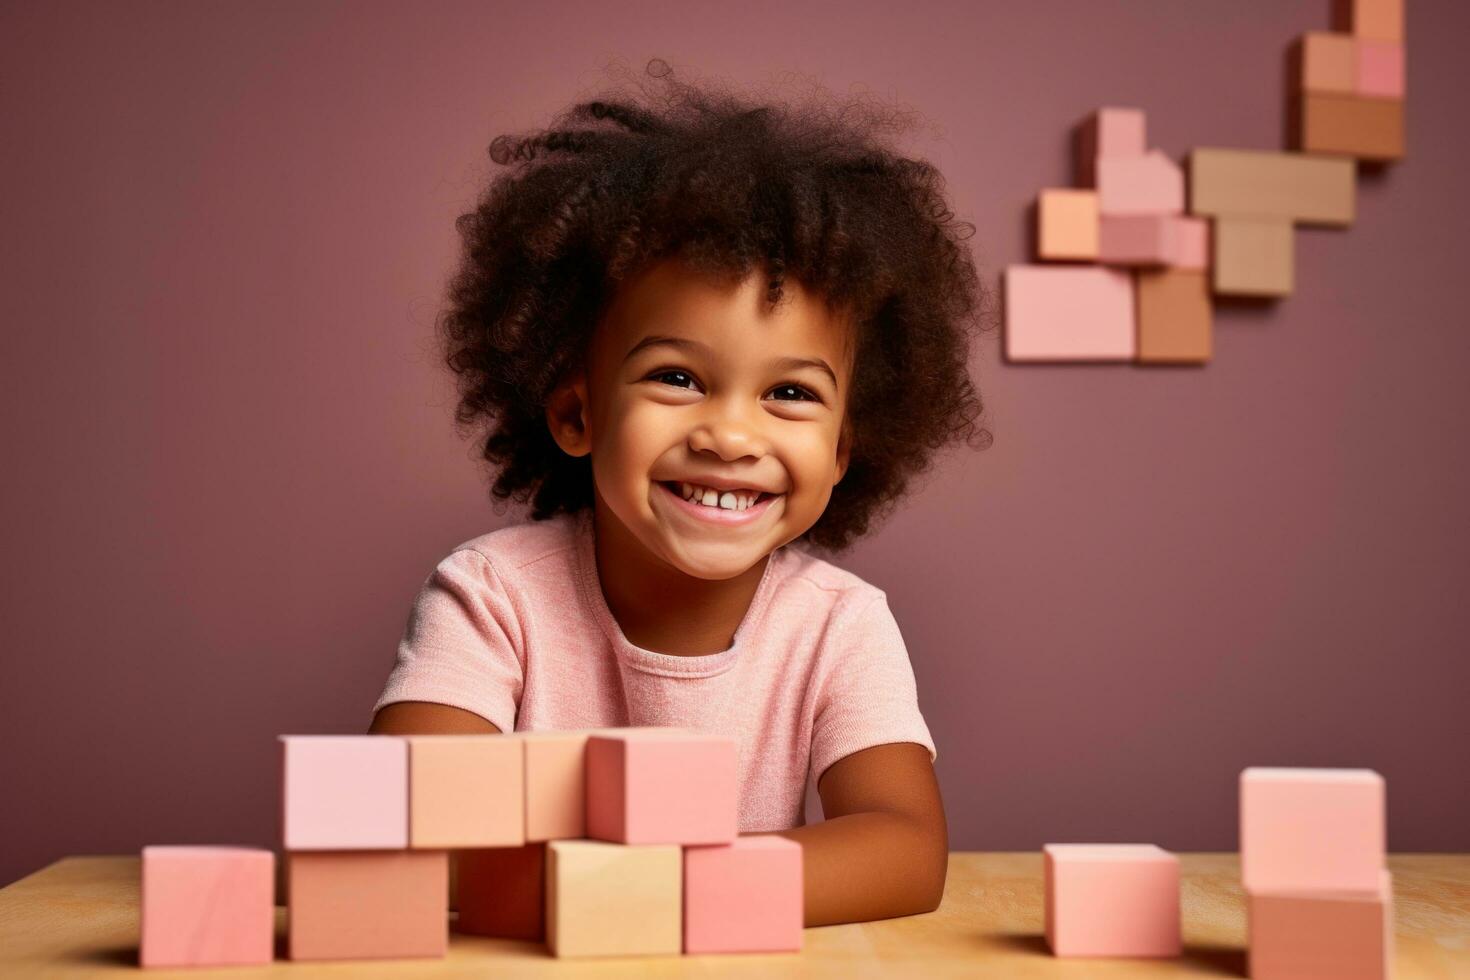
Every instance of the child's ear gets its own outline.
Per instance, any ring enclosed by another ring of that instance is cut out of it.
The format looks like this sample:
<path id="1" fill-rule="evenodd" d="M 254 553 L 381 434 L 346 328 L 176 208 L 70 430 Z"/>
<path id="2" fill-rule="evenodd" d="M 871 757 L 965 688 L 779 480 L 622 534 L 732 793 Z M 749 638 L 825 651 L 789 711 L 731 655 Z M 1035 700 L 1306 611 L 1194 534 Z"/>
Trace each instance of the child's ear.
<path id="1" fill-rule="evenodd" d="M 852 436 L 852 429 L 849 421 L 845 418 L 842 424 L 836 454 L 836 476 L 833 482 L 834 486 L 841 481 L 847 470 L 850 459 Z"/>
<path id="2" fill-rule="evenodd" d="M 571 456 L 578 457 L 590 453 L 589 404 L 585 374 L 578 371 L 557 384 L 547 401 L 546 416 L 550 432 L 562 450 Z"/>

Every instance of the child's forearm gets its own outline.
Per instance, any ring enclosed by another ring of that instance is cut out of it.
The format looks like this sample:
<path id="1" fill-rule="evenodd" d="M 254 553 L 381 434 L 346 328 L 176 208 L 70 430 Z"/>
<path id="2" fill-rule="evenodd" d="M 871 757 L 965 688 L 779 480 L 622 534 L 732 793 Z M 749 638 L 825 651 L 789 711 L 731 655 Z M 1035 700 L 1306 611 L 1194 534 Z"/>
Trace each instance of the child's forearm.
<path id="1" fill-rule="evenodd" d="M 947 870 L 947 836 L 942 825 L 936 827 L 908 814 L 878 811 L 848 814 L 779 833 L 803 845 L 805 924 L 811 926 L 879 919 L 931 911 L 940 904 Z"/>

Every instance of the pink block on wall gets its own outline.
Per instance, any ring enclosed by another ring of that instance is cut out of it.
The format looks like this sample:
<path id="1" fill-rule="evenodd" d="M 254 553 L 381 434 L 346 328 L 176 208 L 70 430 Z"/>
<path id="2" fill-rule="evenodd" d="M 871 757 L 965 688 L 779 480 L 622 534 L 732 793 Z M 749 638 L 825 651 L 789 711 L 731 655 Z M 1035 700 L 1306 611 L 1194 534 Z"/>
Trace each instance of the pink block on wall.
<path id="1" fill-rule="evenodd" d="M 1184 182 L 1182 168 L 1161 151 L 1152 150 L 1141 156 L 1099 158 L 1097 162 L 1097 184 L 1100 214 L 1105 215 L 1134 214 L 1178 214 L 1184 211 Z"/>
<path id="2" fill-rule="evenodd" d="M 1182 949 L 1178 857 L 1154 845 L 1130 844 L 1049 844 L 1043 847 L 1046 933 L 1048 944 L 1056 956 L 1098 956 L 1165 957 L 1179 955 Z"/>
<path id="3" fill-rule="evenodd" d="M 270 963 L 274 950 L 274 912 L 275 856 L 270 850 L 227 846 L 146 846 L 141 853 L 140 965 L 144 967 L 249 965 Z"/>
<path id="4" fill-rule="evenodd" d="M 790 951 L 800 950 L 804 920 L 802 847 L 797 843 L 777 835 L 746 836 L 724 845 L 685 847 L 684 852 L 684 951 L 689 954 Z"/>
<path id="5" fill-rule="evenodd" d="M 1202 270 L 1209 268 L 1210 258 L 1210 224 L 1208 218 L 1200 217 L 1178 216 L 1173 219 L 1175 231 L 1174 250 L 1170 263 L 1174 267 L 1185 269 Z"/>
<path id="6" fill-rule="evenodd" d="M 1379 886 L 1369 891 L 1317 891 L 1247 892 L 1247 922 L 1249 938 L 1249 973 L 1253 980 L 1299 980 L 1303 978 L 1331 978 L 1335 980 L 1388 980 L 1394 953 L 1392 882 L 1389 871 L 1381 871 Z"/>
<path id="7" fill-rule="evenodd" d="M 1129 214 L 1125 215 L 1102 215 L 1100 222 L 1099 245 L 1099 261 L 1106 264 L 1154 266 L 1168 264 L 1179 250 L 1177 242 L 1178 233 L 1174 221 L 1176 216 L 1160 214 Z"/>
<path id="8" fill-rule="evenodd" d="M 733 739 L 679 730 L 645 728 L 589 736 L 586 748 L 587 837 L 624 844 L 711 844 L 729 842 L 737 836 L 737 749 Z"/>
<path id="9" fill-rule="evenodd" d="M 1243 886 L 1248 890 L 1261 891 L 1316 889 L 1372 890 L 1378 887 L 1386 856 L 1386 811 L 1384 778 L 1368 769 L 1323 769 L 1249 767 L 1240 776 L 1240 848 Z"/>
<path id="10" fill-rule="evenodd" d="M 1358 38 L 1357 42 L 1356 77 L 1356 94 L 1401 99 L 1405 97 L 1406 74 L 1405 69 L 1405 49 L 1403 43 L 1365 38 Z"/>
<path id="11" fill-rule="evenodd" d="M 1136 353 L 1135 303 L 1132 277 L 1128 271 L 1098 266 L 1059 266 L 1011 265 L 1004 270 L 1005 357 L 1013 361 L 1085 361 L 1132 360 Z"/>
<path id="12" fill-rule="evenodd" d="M 1141 157 L 1146 151 L 1146 120 L 1143 110 L 1130 107 L 1102 107 L 1086 118 L 1077 128 L 1076 147 L 1076 182 L 1083 187 L 1095 186 L 1097 160 L 1102 157 Z"/>
<path id="13" fill-rule="evenodd" d="M 383 735 L 338 736 L 320 735 L 279 736 L 282 756 L 282 836 L 285 850 L 395 849 L 408 847 L 408 745 L 402 738 Z"/>

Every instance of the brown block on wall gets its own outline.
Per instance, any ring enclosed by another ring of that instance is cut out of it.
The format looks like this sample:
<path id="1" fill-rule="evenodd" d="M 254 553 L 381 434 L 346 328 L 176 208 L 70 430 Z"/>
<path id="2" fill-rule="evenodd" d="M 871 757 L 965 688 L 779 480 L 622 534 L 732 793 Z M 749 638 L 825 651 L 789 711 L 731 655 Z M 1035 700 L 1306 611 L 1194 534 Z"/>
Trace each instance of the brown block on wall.
<path id="1" fill-rule="evenodd" d="M 1354 159 L 1344 156 L 1320 156 L 1298 153 L 1196 147 L 1189 156 L 1189 205 L 1192 214 L 1216 216 L 1255 216 L 1311 224 L 1346 226 L 1354 221 L 1356 165 Z"/>
<path id="2" fill-rule="evenodd" d="M 1401 42 L 1405 40 L 1405 11 L 1404 0 L 1334 0 L 1333 7 L 1332 25 L 1335 30 L 1353 33 L 1359 37 L 1390 41 Z"/>
<path id="3" fill-rule="evenodd" d="M 458 933 L 535 941 L 544 939 L 545 843 L 532 843 L 521 847 L 470 849 L 458 851 L 460 870 L 457 881 Z"/>
<path id="4" fill-rule="evenodd" d="M 444 957 L 448 941 L 447 886 L 447 851 L 417 850 L 290 852 L 288 880 L 289 957 L 293 960 L 331 960 Z"/>
<path id="5" fill-rule="evenodd" d="M 1402 159 L 1405 147 L 1405 104 L 1402 100 L 1367 96 L 1303 93 L 1298 96 L 1296 137 L 1298 148 L 1306 152 L 1342 154 L 1369 161 L 1386 161 Z"/>
<path id="6" fill-rule="evenodd" d="M 1146 363 L 1206 363 L 1212 357 L 1212 313 L 1208 273 L 1202 270 L 1165 268 L 1161 269 L 1140 269 L 1136 274 L 1136 310 L 1138 334 L 1138 361 Z"/>
<path id="7" fill-rule="evenodd" d="M 1293 226 L 1289 220 L 1244 216 L 1217 216 L 1213 223 L 1213 292 L 1222 295 L 1269 297 L 1289 295 L 1293 288 Z"/>

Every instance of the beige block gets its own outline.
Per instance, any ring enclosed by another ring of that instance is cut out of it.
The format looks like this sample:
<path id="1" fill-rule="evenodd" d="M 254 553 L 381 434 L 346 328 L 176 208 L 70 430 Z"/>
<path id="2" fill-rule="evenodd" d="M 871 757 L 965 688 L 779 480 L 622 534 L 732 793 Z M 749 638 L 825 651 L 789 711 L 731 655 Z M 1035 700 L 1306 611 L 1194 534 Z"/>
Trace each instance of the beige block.
<path id="1" fill-rule="evenodd" d="M 1405 9 L 1404 0 L 1333 0 L 1332 21 L 1335 30 L 1349 32 L 1359 37 L 1398 42 L 1403 42 L 1405 38 Z"/>
<path id="2" fill-rule="evenodd" d="M 631 955 L 680 955 L 682 948 L 682 848 L 678 845 L 627 845 L 596 841 L 563 840 L 547 843 L 546 888 L 546 937 L 549 950 L 558 957 Z"/>
<path id="3" fill-rule="evenodd" d="M 1213 223 L 1213 293 L 1223 295 L 1269 297 L 1289 295 L 1293 288 L 1293 246 L 1294 228 L 1289 220 L 1256 217 L 1217 216 Z"/>
<path id="4" fill-rule="evenodd" d="M 1405 105 L 1403 100 L 1368 96 L 1304 93 L 1296 96 L 1295 129 L 1298 149 L 1313 153 L 1343 154 L 1368 161 L 1390 161 L 1403 158 L 1405 150 Z"/>
<path id="5" fill-rule="evenodd" d="M 409 757 L 409 847 L 429 849 L 516 846 L 525 843 L 524 766 L 522 745 L 514 736 L 493 735 L 407 735 Z"/>
<path id="6" fill-rule="evenodd" d="M 1093 190 L 1061 189 L 1043 189 L 1039 196 L 1037 208 L 1037 242 L 1038 258 L 1045 260 L 1072 260 L 1097 261 L 1099 253 L 1099 214 L 1097 193 Z"/>
<path id="7" fill-rule="evenodd" d="M 1190 153 L 1189 210 L 1196 215 L 1275 218 L 1309 224 L 1348 226 L 1354 221 L 1356 163 L 1346 156 L 1319 156 L 1297 153 L 1198 147 Z"/>
<path id="8" fill-rule="evenodd" d="M 1145 363 L 1206 363 L 1212 357 L 1212 313 L 1208 273 L 1202 270 L 1166 268 L 1162 269 L 1141 269 L 1136 274 L 1136 309 L 1138 332 L 1138 361 Z"/>

